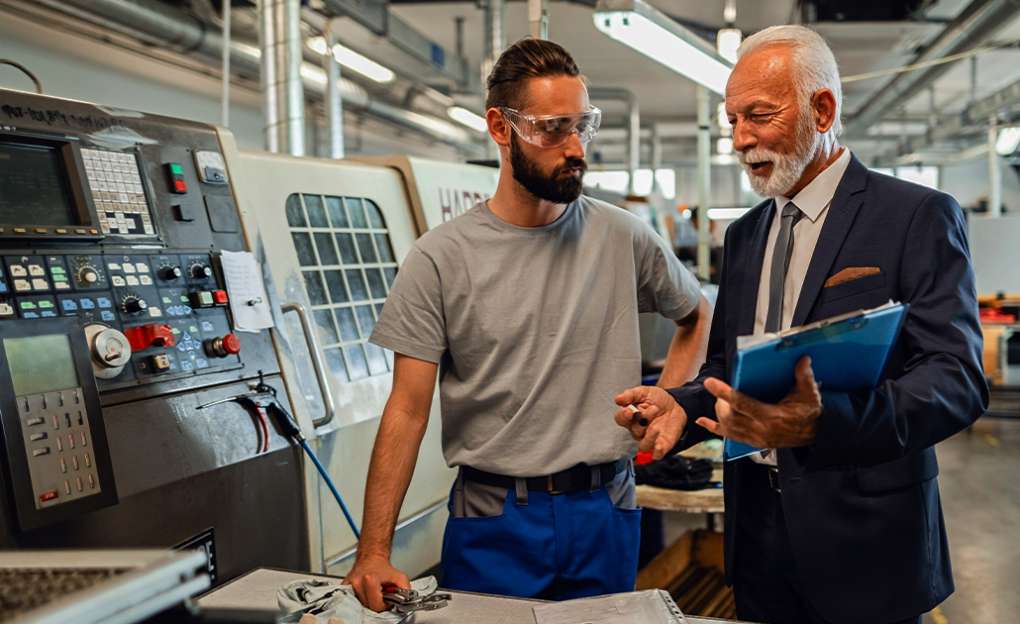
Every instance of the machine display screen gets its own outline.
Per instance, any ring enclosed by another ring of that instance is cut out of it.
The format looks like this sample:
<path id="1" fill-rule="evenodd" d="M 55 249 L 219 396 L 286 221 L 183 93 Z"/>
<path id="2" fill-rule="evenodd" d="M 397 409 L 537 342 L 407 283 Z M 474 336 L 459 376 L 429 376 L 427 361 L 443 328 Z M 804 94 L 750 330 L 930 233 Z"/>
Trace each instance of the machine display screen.
<path id="1" fill-rule="evenodd" d="M 0 225 L 44 225 L 48 226 L 77 225 L 77 218 L 60 146 L 14 142 L 0 139 Z"/>
<path id="2" fill-rule="evenodd" d="M 21 396 L 74 388 L 80 385 L 71 348 L 69 336 L 62 334 L 54 334 L 4 339 L 3 343 L 13 384 L 15 395 Z"/>

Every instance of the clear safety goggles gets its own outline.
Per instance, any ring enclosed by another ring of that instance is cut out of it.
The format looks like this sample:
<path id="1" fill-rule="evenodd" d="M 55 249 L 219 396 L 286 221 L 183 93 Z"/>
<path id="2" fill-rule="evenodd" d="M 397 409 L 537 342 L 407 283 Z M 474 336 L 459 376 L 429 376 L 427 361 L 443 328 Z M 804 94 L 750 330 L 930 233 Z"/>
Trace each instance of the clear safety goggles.
<path id="1" fill-rule="evenodd" d="M 594 106 L 585 112 L 566 115 L 551 115 L 537 116 L 526 114 L 508 107 L 501 107 L 501 111 L 507 121 L 524 141 L 541 148 L 553 148 L 563 145 L 573 134 L 577 134 L 582 144 L 586 145 L 596 136 L 601 122 L 602 111 Z"/>

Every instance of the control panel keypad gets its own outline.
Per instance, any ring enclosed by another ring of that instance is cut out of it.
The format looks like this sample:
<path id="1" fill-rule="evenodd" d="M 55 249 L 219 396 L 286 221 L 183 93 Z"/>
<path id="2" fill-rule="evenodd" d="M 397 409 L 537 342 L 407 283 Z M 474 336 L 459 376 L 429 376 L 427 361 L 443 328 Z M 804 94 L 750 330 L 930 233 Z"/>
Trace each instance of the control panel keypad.
<path id="1" fill-rule="evenodd" d="M 26 319 L 49 318 L 59 316 L 58 308 L 55 298 L 51 296 L 31 296 L 29 297 L 22 297 L 17 300 L 18 313 L 20 317 Z"/>
<path id="2" fill-rule="evenodd" d="M 227 309 L 229 300 L 214 269 L 213 258 L 208 254 L 116 254 L 112 253 L 33 256 L 4 255 L 0 276 L 10 282 L 24 279 L 29 285 L 24 292 L 0 293 L 0 322 L 9 318 L 38 319 L 59 316 L 77 316 L 87 323 L 101 322 L 134 336 L 132 363 L 121 375 L 110 381 L 102 380 L 99 385 L 125 383 L 137 379 L 154 381 L 171 374 L 199 374 L 237 365 L 236 352 L 224 352 L 209 346 L 233 332 Z M 47 280 L 49 288 L 38 294 L 32 287 L 31 280 Z M 68 440 L 61 438 L 57 443 L 67 447 Z"/>
<path id="3" fill-rule="evenodd" d="M 99 493 L 102 488 L 93 458 L 91 429 L 86 415 L 81 387 L 16 397 L 36 509 L 42 509 Z"/>
<path id="4" fill-rule="evenodd" d="M 38 256 L 9 256 L 4 259 L 8 274 L 11 278 L 13 292 L 17 294 L 36 292 L 45 292 L 51 290 L 44 259 Z"/>
<path id="5" fill-rule="evenodd" d="M 138 164 L 134 154 L 83 148 L 81 152 L 102 232 L 108 234 L 135 236 L 151 236 L 155 234 L 151 216 L 142 185 Z"/>

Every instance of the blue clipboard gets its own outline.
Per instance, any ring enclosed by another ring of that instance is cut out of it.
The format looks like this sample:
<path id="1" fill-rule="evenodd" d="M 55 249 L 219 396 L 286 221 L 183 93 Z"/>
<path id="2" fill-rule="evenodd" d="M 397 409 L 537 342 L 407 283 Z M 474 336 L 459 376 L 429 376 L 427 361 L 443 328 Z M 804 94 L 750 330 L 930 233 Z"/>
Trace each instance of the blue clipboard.
<path id="1" fill-rule="evenodd" d="M 877 308 L 849 313 L 770 335 L 741 339 L 752 343 L 742 347 L 739 341 L 731 383 L 732 387 L 763 402 L 776 403 L 789 393 L 793 386 L 795 365 L 805 355 L 811 357 L 815 378 L 825 390 L 850 391 L 871 388 L 877 386 L 910 305 L 891 302 Z M 727 462 L 744 457 L 761 450 L 747 444 L 727 439 L 724 444 L 724 457 Z"/>

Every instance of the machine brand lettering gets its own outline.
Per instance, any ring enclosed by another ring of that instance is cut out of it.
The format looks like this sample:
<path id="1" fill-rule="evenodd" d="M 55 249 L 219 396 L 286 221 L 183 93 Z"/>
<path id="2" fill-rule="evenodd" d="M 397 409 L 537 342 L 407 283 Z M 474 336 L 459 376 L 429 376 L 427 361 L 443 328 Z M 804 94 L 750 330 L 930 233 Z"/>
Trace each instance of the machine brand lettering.
<path id="1" fill-rule="evenodd" d="M 487 199 L 487 195 L 474 191 L 439 187 L 438 191 L 439 195 L 439 203 L 443 222 L 449 221 L 465 212 L 478 203 Z"/>

